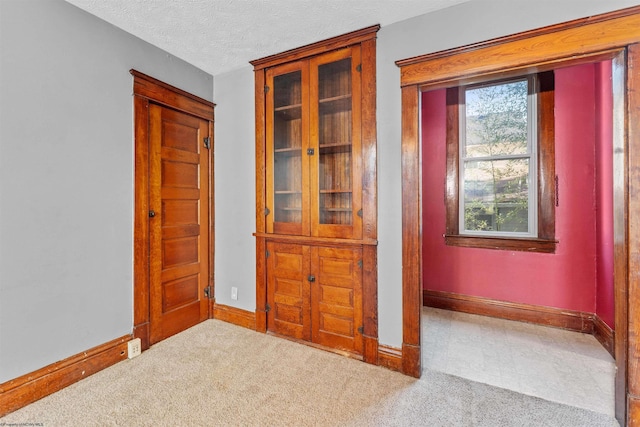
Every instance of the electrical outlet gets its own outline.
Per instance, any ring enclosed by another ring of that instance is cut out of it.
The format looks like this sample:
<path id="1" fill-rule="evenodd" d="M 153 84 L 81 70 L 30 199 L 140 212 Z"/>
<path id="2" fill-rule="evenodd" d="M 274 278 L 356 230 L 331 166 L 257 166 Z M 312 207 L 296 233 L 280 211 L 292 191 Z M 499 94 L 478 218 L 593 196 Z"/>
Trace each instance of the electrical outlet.
<path id="1" fill-rule="evenodd" d="M 237 300 L 238 298 L 238 288 L 236 287 L 232 287 L 231 290 L 231 299 L 233 300 Z"/>
<path id="2" fill-rule="evenodd" d="M 141 354 L 141 342 L 140 338 L 135 338 L 127 343 L 128 345 L 128 358 L 131 359 Z"/>

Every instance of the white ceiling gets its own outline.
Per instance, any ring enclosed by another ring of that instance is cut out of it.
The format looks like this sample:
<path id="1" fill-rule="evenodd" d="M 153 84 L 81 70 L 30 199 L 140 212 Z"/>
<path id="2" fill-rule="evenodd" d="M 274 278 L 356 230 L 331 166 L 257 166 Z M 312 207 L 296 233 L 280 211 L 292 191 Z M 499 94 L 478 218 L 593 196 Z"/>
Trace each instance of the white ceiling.
<path id="1" fill-rule="evenodd" d="M 94 15 L 214 75 L 247 66 L 249 61 L 376 24 L 386 25 L 470 0 L 65 0 Z"/>

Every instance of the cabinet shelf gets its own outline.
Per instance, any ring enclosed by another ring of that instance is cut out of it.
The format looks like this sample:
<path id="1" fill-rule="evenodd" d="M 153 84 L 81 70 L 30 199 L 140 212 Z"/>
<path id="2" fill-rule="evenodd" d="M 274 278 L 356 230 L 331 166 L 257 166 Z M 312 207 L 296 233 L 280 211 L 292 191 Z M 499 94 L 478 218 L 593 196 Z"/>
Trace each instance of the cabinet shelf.
<path id="1" fill-rule="evenodd" d="M 351 111 L 352 102 L 352 98 L 351 94 L 345 94 L 347 95 L 342 95 L 320 99 L 319 100 L 320 114 L 330 114 L 347 111 Z"/>
<path id="2" fill-rule="evenodd" d="M 274 153 L 284 157 L 293 156 L 300 156 L 302 151 L 301 147 L 287 147 L 285 148 L 276 148 L 274 149 Z"/>
<path id="3" fill-rule="evenodd" d="M 295 211 L 299 212 L 303 209 L 300 207 L 280 207 L 277 209 L 285 211 Z"/>
<path id="4" fill-rule="evenodd" d="M 320 194 L 339 194 L 350 193 L 353 191 L 349 189 L 323 189 L 325 190 L 320 190 Z"/>
<path id="5" fill-rule="evenodd" d="M 302 192 L 301 191 L 289 190 L 277 190 L 273 192 L 277 195 L 289 195 L 298 194 L 302 194 Z"/>
<path id="6" fill-rule="evenodd" d="M 352 212 L 352 209 L 350 208 L 322 208 L 321 206 L 320 210 L 324 212 Z"/>
<path id="7" fill-rule="evenodd" d="M 352 143 L 331 143 L 327 144 L 319 144 L 320 154 L 328 154 L 339 153 L 350 152 L 352 148 Z"/>
<path id="8" fill-rule="evenodd" d="M 302 104 L 293 104 L 274 108 L 274 115 L 278 118 L 285 120 L 291 120 L 300 119 L 302 114 Z"/>

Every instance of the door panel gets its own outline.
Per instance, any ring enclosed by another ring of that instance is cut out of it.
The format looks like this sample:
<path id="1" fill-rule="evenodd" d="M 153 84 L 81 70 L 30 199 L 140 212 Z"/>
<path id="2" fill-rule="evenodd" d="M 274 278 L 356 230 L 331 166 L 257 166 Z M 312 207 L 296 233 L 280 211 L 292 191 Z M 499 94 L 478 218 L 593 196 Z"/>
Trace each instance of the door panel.
<path id="1" fill-rule="evenodd" d="M 267 329 L 272 332 L 304 340 L 311 340 L 311 335 L 309 327 L 311 318 L 310 311 L 310 295 L 309 285 L 305 273 L 308 269 L 309 263 L 309 248 L 301 245 L 267 242 L 267 248 L 269 255 L 267 269 L 267 295 L 268 303 L 271 308 L 267 317 Z"/>
<path id="2" fill-rule="evenodd" d="M 311 249 L 311 269 L 315 276 L 315 281 L 312 287 L 311 303 L 312 321 L 312 332 L 313 342 L 330 347 L 360 353 L 362 352 L 362 334 L 357 330 L 362 324 L 362 270 L 359 264 L 362 256 L 362 250 L 355 248 L 343 249 L 316 247 Z"/>
<path id="3" fill-rule="evenodd" d="M 152 344 L 201 322 L 208 317 L 208 301 L 204 296 L 204 289 L 207 285 L 209 274 L 209 234 L 208 229 L 209 207 L 208 199 L 209 191 L 208 151 L 203 144 L 204 138 L 208 136 L 208 121 L 150 103 L 149 208 L 155 212 L 155 216 L 150 218 L 150 340 Z"/>

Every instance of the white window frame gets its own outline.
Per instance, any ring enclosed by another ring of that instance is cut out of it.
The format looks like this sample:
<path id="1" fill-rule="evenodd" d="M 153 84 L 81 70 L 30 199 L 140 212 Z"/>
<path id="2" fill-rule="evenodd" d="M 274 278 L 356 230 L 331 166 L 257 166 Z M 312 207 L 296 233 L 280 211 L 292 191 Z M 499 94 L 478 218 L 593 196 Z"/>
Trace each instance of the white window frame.
<path id="1" fill-rule="evenodd" d="M 459 162 L 458 166 L 459 172 L 459 207 L 458 211 L 459 229 L 459 236 L 472 236 L 514 238 L 538 238 L 538 155 L 537 151 L 538 131 L 538 90 L 539 86 L 536 73 L 523 77 L 519 78 L 468 85 L 460 87 L 459 96 L 460 113 L 459 118 Z M 528 232 L 482 231 L 465 229 L 465 204 L 464 189 L 465 164 L 466 160 L 481 161 L 502 160 L 505 159 L 529 159 L 528 212 Z M 528 85 L 527 106 L 527 154 L 475 157 L 469 158 L 464 157 L 466 138 L 466 102 L 465 95 L 467 90 L 518 82 L 519 81 L 527 81 Z"/>

